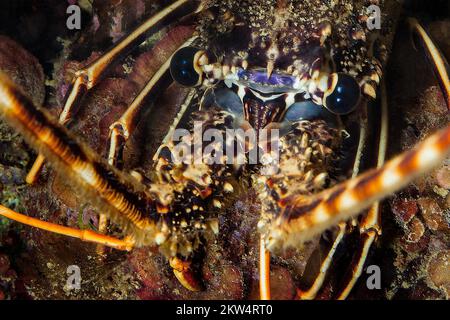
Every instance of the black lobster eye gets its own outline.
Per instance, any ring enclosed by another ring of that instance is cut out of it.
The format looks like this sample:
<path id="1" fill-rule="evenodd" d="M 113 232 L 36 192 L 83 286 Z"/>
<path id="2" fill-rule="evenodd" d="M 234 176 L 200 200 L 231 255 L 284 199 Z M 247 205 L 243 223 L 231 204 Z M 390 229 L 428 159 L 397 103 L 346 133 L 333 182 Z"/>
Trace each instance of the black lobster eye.
<path id="1" fill-rule="evenodd" d="M 202 73 L 201 69 L 198 67 L 198 63 L 199 55 L 203 54 L 199 49 L 192 47 L 184 47 L 176 52 L 173 56 L 170 63 L 170 72 L 174 80 L 180 84 L 189 87 L 193 87 L 201 83 Z"/>
<path id="2" fill-rule="evenodd" d="M 330 93 L 325 95 L 324 105 L 327 109 L 336 114 L 341 115 L 348 114 L 354 110 L 360 98 L 360 88 L 357 82 L 353 77 L 343 73 L 332 74 L 333 89 Z"/>

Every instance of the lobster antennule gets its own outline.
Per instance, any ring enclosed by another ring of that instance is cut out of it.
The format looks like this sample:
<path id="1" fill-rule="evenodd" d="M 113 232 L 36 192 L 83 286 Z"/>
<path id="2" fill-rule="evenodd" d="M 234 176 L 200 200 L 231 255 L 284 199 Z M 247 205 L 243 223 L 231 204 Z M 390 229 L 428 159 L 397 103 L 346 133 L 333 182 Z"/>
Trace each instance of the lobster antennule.
<path id="1" fill-rule="evenodd" d="M 368 207 L 374 202 L 380 200 L 402 188 L 419 176 L 424 174 L 443 161 L 450 152 L 450 124 L 443 129 L 425 140 L 414 149 L 398 156 L 390 161 L 380 168 L 370 171 L 357 177 L 311 197 L 299 196 L 294 196 L 288 199 L 284 199 L 284 205 L 279 217 L 272 222 L 267 231 L 267 247 L 271 250 L 281 247 L 293 246 L 306 241 L 330 227 L 355 216 Z"/>

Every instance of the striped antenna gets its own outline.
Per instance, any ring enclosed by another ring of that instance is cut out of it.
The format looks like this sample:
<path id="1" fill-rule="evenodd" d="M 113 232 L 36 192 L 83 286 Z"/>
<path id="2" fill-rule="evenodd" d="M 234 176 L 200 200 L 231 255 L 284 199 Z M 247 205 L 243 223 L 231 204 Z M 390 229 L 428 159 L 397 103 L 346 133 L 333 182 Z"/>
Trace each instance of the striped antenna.
<path id="1" fill-rule="evenodd" d="M 450 151 L 450 124 L 448 126 L 428 138 L 413 149 L 400 155 L 388 162 L 380 168 L 369 171 L 357 177 L 311 197 L 299 196 L 294 196 L 280 200 L 281 212 L 268 229 L 267 246 L 270 250 L 281 247 L 295 246 L 308 240 L 340 222 L 356 216 L 363 210 L 367 208 L 373 203 L 386 197 L 399 190 L 444 161 Z"/>

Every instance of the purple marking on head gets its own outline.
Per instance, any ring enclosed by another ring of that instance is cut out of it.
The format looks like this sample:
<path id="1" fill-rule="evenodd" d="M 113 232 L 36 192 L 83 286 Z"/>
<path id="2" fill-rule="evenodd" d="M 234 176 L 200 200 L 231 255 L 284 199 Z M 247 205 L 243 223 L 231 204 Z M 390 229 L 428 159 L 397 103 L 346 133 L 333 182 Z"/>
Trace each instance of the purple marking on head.
<path id="1" fill-rule="evenodd" d="M 275 86 L 279 86 L 292 87 L 295 82 L 295 77 L 291 76 L 274 73 L 268 79 L 266 70 L 255 70 L 249 71 L 240 69 L 238 72 L 239 79 L 248 81 L 260 84 Z"/>

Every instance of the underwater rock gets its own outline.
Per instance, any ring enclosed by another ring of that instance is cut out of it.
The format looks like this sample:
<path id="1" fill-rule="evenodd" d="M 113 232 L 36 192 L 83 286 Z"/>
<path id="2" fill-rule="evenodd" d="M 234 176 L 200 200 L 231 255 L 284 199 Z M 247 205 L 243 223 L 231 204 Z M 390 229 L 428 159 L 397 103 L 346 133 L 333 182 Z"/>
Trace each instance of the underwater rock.
<path id="1" fill-rule="evenodd" d="M 450 167 L 449 165 L 445 165 L 438 169 L 436 176 L 438 185 L 442 188 L 446 189 L 450 189 Z"/>
<path id="2" fill-rule="evenodd" d="M 4 275 L 9 269 L 10 267 L 10 262 L 8 256 L 4 254 L 0 254 L 0 276 Z"/>
<path id="3" fill-rule="evenodd" d="M 10 77 L 12 81 L 21 86 L 22 90 L 28 95 L 37 106 L 41 106 L 43 104 L 45 96 L 45 79 L 43 69 L 37 58 L 36 58 L 15 41 L 5 36 L 0 35 L 0 70 Z"/>
<path id="4" fill-rule="evenodd" d="M 410 201 L 401 199 L 397 199 L 397 200 L 393 202 L 392 207 L 393 213 L 394 213 L 397 220 L 404 226 L 409 223 L 414 216 L 415 216 L 418 211 L 418 207 L 416 202 L 414 201 Z"/>
<path id="5" fill-rule="evenodd" d="M 443 250 L 438 252 L 430 259 L 427 271 L 428 271 L 428 275 L 433 285 L 438 288 L 446 292 L 446 298 L 449 299 L 450 297 L 450 250 Z"/>
<path id="6" fill-rule="evenodd" d="M 406 233 L 406 240 L 407 242 L 416 243 L 421 239 L 425 232 L 425 228 L 422 222 L 416 217 L 415 216 L 411 222 L 410 222 L 408 226 L 408 230 Z"/>
<path id="7" fill-rule="evenodd" d="M 429 198 L 423 198 L 418 200 L 419 205 L 421 209 L 421 214 L 424 219 L 426 224 L 428 228 L 434 231 L 450 231 L 449 223 L 446 218 L 442 209 L 436 200 Z"/>

